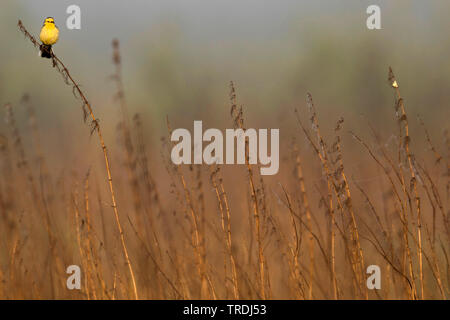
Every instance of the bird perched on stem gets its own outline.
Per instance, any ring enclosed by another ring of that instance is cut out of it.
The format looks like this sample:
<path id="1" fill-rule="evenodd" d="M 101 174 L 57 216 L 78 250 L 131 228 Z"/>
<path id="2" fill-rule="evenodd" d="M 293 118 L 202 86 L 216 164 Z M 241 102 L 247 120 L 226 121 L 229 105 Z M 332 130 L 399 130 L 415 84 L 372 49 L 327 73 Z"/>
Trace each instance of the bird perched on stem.
<path id="1" fill-rule="evenodd" d="M 40 33 L 40 39 L 42 43 L 40 46 L 40 56 L 44 58 L 52 58 L 52 46 L 58 41 L 59 35 L 59 31 L 54 22 L 54 18 L 50 17 L 47 17 L 44 22 L 43 26 Z"/>

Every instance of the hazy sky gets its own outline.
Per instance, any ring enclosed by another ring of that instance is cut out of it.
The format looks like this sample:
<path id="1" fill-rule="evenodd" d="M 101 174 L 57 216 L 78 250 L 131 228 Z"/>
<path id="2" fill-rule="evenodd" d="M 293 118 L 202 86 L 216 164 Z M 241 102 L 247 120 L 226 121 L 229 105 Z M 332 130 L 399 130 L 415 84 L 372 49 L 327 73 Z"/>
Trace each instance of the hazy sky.
<path id="1" fill-rule="evenodd" d="M 7 50 L 0 52 L 0 68 L 4 70 L 3 78 L 7 77 L 8 70 L 16 70 L 24 65 L 34 67 L 27 71 L 28 86 L 32 87 L 31 71 L 37 76 L 49 70 L 41 63 L 30 64 L 36 57 L 29 52 L 30 46 L 17 31 L 16 24 L 18 18 L 23 19 L 24 24 L 33 34 L 38 35 L 43 19 L 48 16 L 54 16 L 62 36 L 55 49 L 67 59 L 79 78 L 85 79 L 86 86 L 95 84 L 98 93 L 100 85 L 111 71 L 111 39 L 118 38 L 121 43 L 127 83 L 143 83 L 147 87 L 148 76 L 155 75 L 152 81 L 161 85 L 159 89 L 176 90 L 168 85 L 181 80 L 180 87 L 185 87 L 185 79 L 199 78 L 207 84 L 212 82 L 206 77 L 217 78 L 224 83 L 230 78 L 252 85 L 255 91 L 268 92 L 266 88 L 281 87 L 293 77 L 291 71 L 298 67 L 298 78 L 314 86 L 312 76 L 318 70 L 327 75 L 326 79 L 317 78 L 317 86 L 324 85 L 330 88 L 338 88 L 333 76 L 339 70 L 349 76 L 360 68 L 361 61 L 354 62 L 347 58 L 359 53 L 371 60 L 370 51 L 365 53 L 364 48 L 370 48 L 380 56 L 388 56 L 391 64 L 400 65 L 401 61 L 419 59 L 423 65 L 434 69 L 433 63 L 443 70 L 449 63 L 442 64 L 450 40 L 444 32 L 449 26 L 445 19 L 450 3 L 445 0 L 261 0 L 132 0 L 125 1 L 95 0 L 1 0 L 0 21 L 2 42 L 9 43 Z M 382 30 L 368 31 L 366 27 L 366 8 L 372 4 L 380 5 L 382 12 Z M 67 7 L 73 4 L 79 5 L 81 9 L 81 30 L 70 30 L 66 29 Z M 0 83 L 0 91 L 10 92 L 12 87 L 18 93 L 26 89 L 21 78 L 17 76 L 16 83 Z M 159 80 L 158 72 L 172 74 L 173 78 Z M 341 61 L 348 61 L 348 66 L 344 66 Z M 318 42 L 319 51 L 314 51 Z M 405 67 L 405 71 L 415 71 Z M 310 60 L 301 60 L 308 56 Z"/>
<path id="2" fill-rule="evenodd" d="M 154 29 L 175 25 L 183 30 L 183 36 L 192 39 L 213 39 L 222 41 L 242 39 L 249 41 L 282 36 L 293 29 L 293 25 L 299 26 L 297 32 L 302 33 L 302 21 L 315 21 L 315 27 L 320 28 L 321 24 L 331 23 L 338 24 L 347 20 L 354 20 L 355 31 L 364 28 L 366 16 L 365 10 L 369 4 L 381 5 L 384 22 L 391 24 L 383 26 L 398 29 L 398 25 L 394 25 L 396 19 L 401 20 L 403 16 L 413 17 L 412 25 L 430 24 L 430 11 L 437 8 L 436 4 L 446 2 L 442 0 L 423 1 L 419 0 L 351 0 L 347 1 L 337 0 L 207 0 L 136 0 L 121 1 L 101 0 L 2 0 L 1 6 L 10 3 L 21 6 L 28 19 L 27 24 L 38 28 L 45 16 L 54 16 L 66 39 L 82 40 L 97 49 L 109 45 L 110 37 L 118 37 L 123 41 L 131 40 L 135 37 Z M 65 27 L 65 21 L 68 16 L 65 9 L 72 4 L 80 5 L 82 12 L 82 29 L 78 31 L 68 31 Z"/>

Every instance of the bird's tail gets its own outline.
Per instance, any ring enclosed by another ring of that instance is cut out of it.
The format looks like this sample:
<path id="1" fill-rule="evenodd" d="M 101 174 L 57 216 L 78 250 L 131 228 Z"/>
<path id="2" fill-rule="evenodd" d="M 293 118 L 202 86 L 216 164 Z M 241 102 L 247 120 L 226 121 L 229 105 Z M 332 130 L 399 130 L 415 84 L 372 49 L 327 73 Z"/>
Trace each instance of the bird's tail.
<path id="1" fill-rule="evenodd" d="M 52 46 L 50 45 L 41 44 L 40 47 L 40 56 L 44 58 L 48 58 L 48 59 L 52 58 Z"/>

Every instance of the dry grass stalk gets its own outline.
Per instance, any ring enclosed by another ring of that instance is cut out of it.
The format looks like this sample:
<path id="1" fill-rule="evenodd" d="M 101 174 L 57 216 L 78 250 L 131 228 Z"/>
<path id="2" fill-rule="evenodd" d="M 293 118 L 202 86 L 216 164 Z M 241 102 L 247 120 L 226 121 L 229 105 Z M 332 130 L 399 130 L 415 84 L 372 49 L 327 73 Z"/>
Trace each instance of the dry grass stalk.
<path id="1" fill-rule="evenodd" d="M 220 167 L 218 166 L 214 169 L 212 169 L 210 179 L 216 194 L 219 206 L 219 210 L 221 215 L 221 226 L 225 241 L 226 247 L 226 251 L 229 257 L 231 266 L 232 275 L 233 291 L 233 295 L 235 299 L 239 299 L 239 289 L 236 262 L 235 256 L 232 249 L 231 219 L 230 209 L 229 207 L 227 195 L 225 191 L 222 179 L 220 175 Z"/>
<path id="2" fill-rule="evenodd" d="M 319 158 L 324 172 L 326 176 L 328 193 L 326 202 L 330 219 L 330 238 L 329 242 L 330 254 L 330 274 L 332 290 L 334 299 L 338 299 L 338 290 L 336 274 L 335 236 L 335 210 L 333 204 L 333 179 L 331 174 L 326 146 L 320 131 L 316 112 L 312 101 L 312 97 L 309 93 L 307 96 L 307 103 L 311 116 L 310 120 L 312 125 L 313 130 L 316 134 L 318 145 L 317 147 L 306 129 L 301 122 L 297 109 L 295 111 L 299 125 L 301 126 L 302 130 L 313 148 L 315 153 Z"/>
<path id="3" fill-rule="evenodd" d="M 313 290 L 314 268 L 314 237 L 312 231 L 312 222 L 311 211 L 308 198 L 303 174 L 303 170 L 300 156 L 297 149 L 297 145 L 294 146 L 296 168 L 296 172 L 300 188 L 301 198 L 302 204 L 304 208 L 309 232 L 309 240 L 308 244 L 309 252 L 309 278 L 308 299 L 313 299 Z"/>
<path id="4" fill-rule="evenodd" d="M 420 295 L 420 299 L 424 298 L 423 270 L 422 251 L 422 228 L 421 205 L 420 198 L 417 186 L 417 171 L 415 165 L 415 159 L 410 147 L 410 142 L 409 127 L 403 99 L 400 94 L 399 86 L 391 67 L 389 69 L 389 80 L 396 95 L 396 111 L 398 115 L 399 121 L 403 126 L 404 134 L 404 140 L 403 144 L 406 154 L 411 177 L 410 184 L 410 188 L 414 191 L 416 207 L 417 221 L 417 251 L 419 262 L 419 275 Z"/>
<path id="5" fill-rule="evenodd" d="M 265 270 L 266 270 L 261 233 L 260 211 L 259 208 L 255 184 L 253 178 L 254 176 L 252 167 L 249 162 L 248 142 L 246 140 L 245 149 L 246 154 L 245 158 L 247 169 L 252 201 L 253 215 L 255 226 L 254 225 L 255 233 L 255 237 L 257 242 L 258 250 L 259 279 L 260 293 L 262 299 L 266 299 L 266 281 Z M 230 96 L 231 108 L 230 112 L 233 120 L 235 128 L 245 130 L 242 107 L 237 106 L 236 92 L 233 82 L 230 82 Z"/>
<path id="6" fill-rule="evenodd" d="M 79 85 L 72 77 L 69 72 L 69 71 L 59 58 L 52 53 L 52 61 L 53 65 L 63 77 L 66 83 L 72 85 L 74 92 L 76 92 L 83 102 L 82 108 L 86 119 L 87 115 L 91 117 L 91 133 L 97 132 L 101 148 L 103 152 L 108 183 L 110 191 L 113 211 L 118 229 L 125 259 L 130 273 L 133 289 L 135 299 L 139 299 L 134 272 L 129 256 L 127 246 L 126 248 L 124 233 L 120 221 L 113 184 L 110 166 L 110 162 L 107 149 L 99 123 L 93 112 L 93 110 L 89 102 L 81 90 Z M 39 45 L 35 38 L 28 32 L 20 19 L 17 24 L 19 28 L 32 43 L 37 48 Z"/>
<path id="7" fill-rule="evenodd" d="M 191 239 L 194 249 L 195 254 L 197 259 L 197 267 L 198 273 L 200 277 L 201 293 L 201 297 L 204 297 L 206 294 L 206 283 L 214 299 L 217 299 L 213 285 L 209 275 L 207 271 L 207 266 L 205 258 L 206 254 L 205 245 L 205 240 L 200 227 L 198 214 L 194 208 L 192 197 L 183 173 L 180 166 L 175 166 L 175 171 L 179 178 L 184 192 L 184 198 L 190 218 L 190 222 L 192 226 L 192 232 Z M 169 137 L 172 136 L 172 132 L 168 118 L 166 120 L 167 126 L 169 133 Z"/>

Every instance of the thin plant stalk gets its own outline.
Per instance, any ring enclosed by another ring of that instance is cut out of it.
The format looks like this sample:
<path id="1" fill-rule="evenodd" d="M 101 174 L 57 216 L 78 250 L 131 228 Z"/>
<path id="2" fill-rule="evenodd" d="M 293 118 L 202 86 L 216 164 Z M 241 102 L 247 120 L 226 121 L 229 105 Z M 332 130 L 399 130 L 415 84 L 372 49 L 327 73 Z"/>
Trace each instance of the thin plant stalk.
<path id="1" fill-rule="evenodd" d="M 52 64 L 63 75 L 65 82 L 73 86 L 73 90 L 79 95 L 83 103 L 83 111 L 89 115 L 91 119 L 91 123 L 92 127 L 91 132 L 96 131 L 98 136 L 101 148 L 103 152 L 108 184 L 111 196 L 112 206 L 115 218 L 119 233 L 124 256 L 128 267 L 132 282 L 134 295 L 135 299 L 139 299 L 137 289 L 135 277 L 125 241 L 123 229 L 119 217 L 112 176 L 110 166 L 110 162 L 106 145 L 105 144 L 103 136 L 98 120 L 95 116 L 92 107 L 77 83 L 72 77 L 66 67 L 58 57 L 52 52 Z M 35 47 L 39 47 L 38 43 L 35 39 L 26 29 L 20 19 L 18 22 L 18 27 L 33 44 Z"/>

